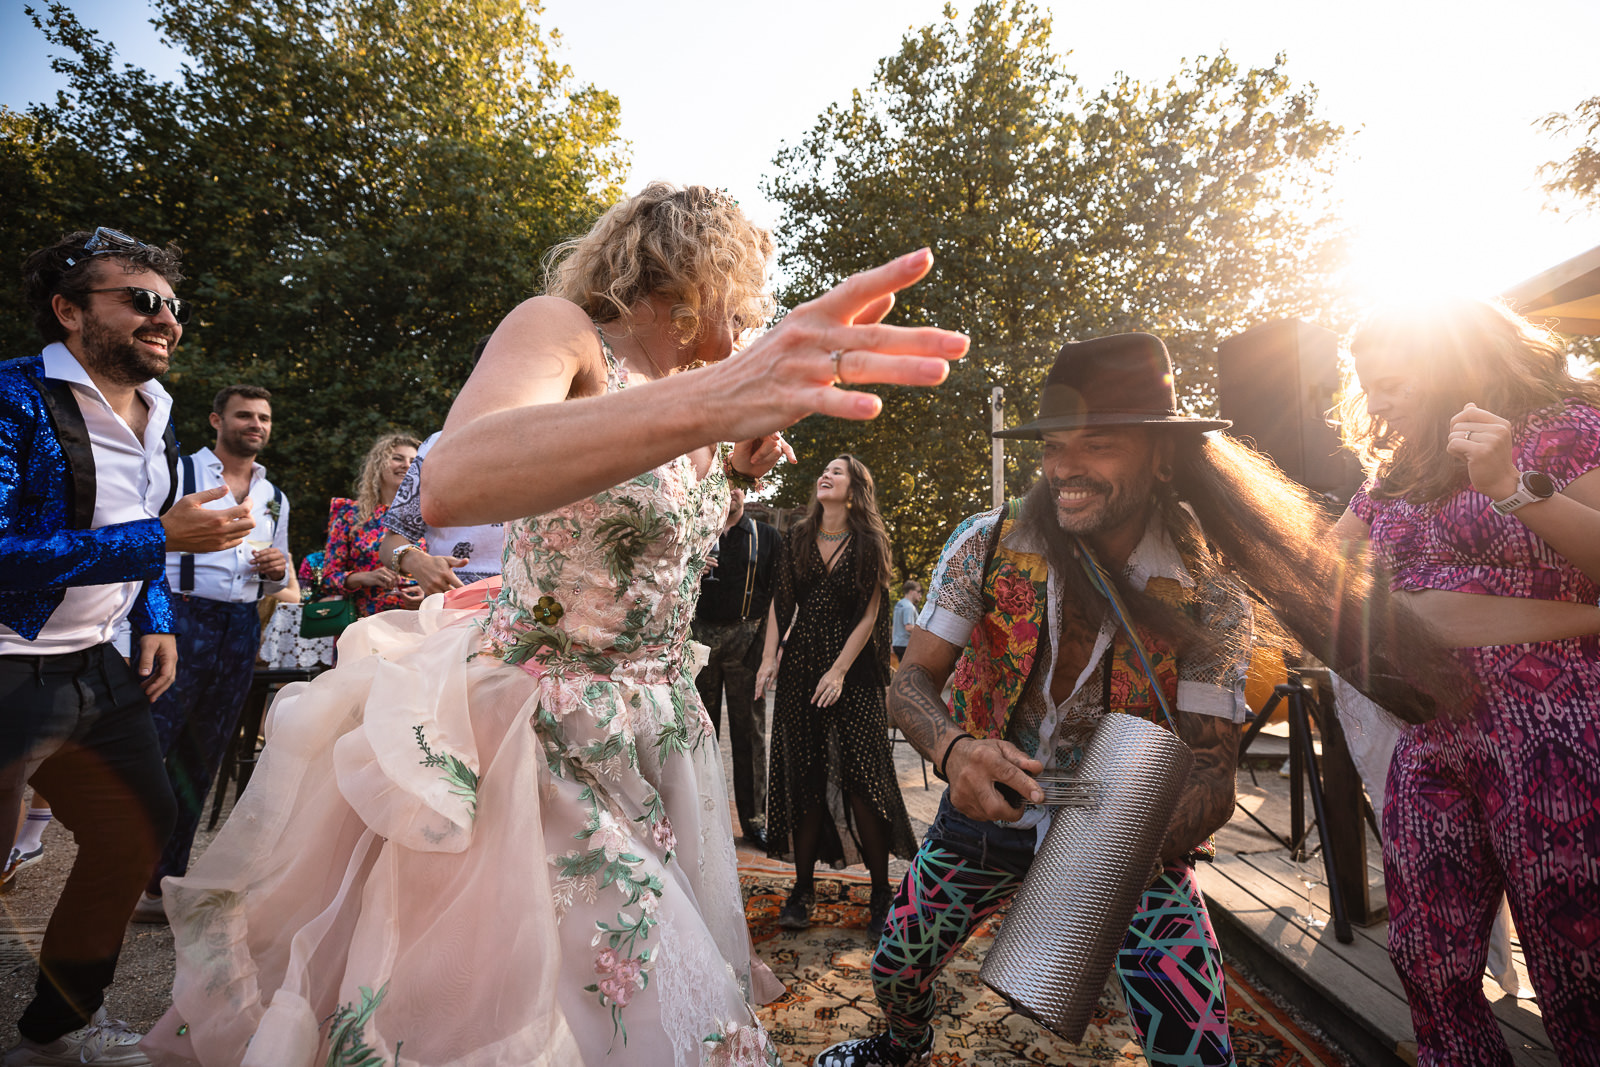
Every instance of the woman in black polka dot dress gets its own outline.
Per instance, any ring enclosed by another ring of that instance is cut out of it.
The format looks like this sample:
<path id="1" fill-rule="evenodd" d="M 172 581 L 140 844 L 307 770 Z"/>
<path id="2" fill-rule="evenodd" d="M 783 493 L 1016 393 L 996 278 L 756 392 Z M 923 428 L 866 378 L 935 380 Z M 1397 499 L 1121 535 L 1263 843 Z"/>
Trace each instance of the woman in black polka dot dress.
<path id="1" fill-rule="evenodd" d="M 793 929 L 806 928 L 814 899 L 812 870 L 819 859 L 836 867 L 864 861 L 872 879 L 871 913 L 873 937 L 881 929 L 892 895 L 886 873 L 889 853 L 910 859 L 915 849 L 890 751 L 884 688 L 888 681 L 890 556 L 885 528 L 877 510 L 871 473 L 858 459 L 845 454 L 833 460 L 819 478 L 807 514 L 788 531 L 777 564 L 757 693 L 777 681 L 770 760 L 767 826 L 769 853 L 796 862 L 795 887 L 779 916 L 779 925 Z"/>

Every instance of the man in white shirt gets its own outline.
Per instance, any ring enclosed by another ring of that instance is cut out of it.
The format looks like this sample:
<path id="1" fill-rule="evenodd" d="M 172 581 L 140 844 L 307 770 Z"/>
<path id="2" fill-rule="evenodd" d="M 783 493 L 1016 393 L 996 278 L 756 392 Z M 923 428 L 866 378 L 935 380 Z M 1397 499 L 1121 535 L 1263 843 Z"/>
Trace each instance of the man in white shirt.
<path id="1" fill-rule="evenodd" d="M 166 550 L 209 551 L 236 546 L 254 525 L 246 508 L 205 509 L 223 490 L 174 499 L 175 441 L 169 432 L 170 397 L 154 379 L 166 371 L 190 309 L 171 289 L 181 277 L 178 255 L 104 228 L 70 235 L 28 257 L 23 271 L 30 310 L 47 346 L 40 355 L 0 364 L 0 710 L 0 836 L 10 843 L 26 783 L 44 793 L 78 844 L 78 855 L 43 938 L 35 996 L 16 1024 L 23 1040 L 0 1057 L 3 1067 L 82 1062 L 122 1067 L 147 1063 L 137 1037 L 106 1016 L 103 994 L 114 974 L 127 920 L 173 822 L 173 801 L 147 704 L 172 684 L 177 653 L 163 567 Z M 133 624 L 133 670 L 110 643 L 123 620 Z"/>
<path id="2" fill-rule="evenodd" d="M 271 485 L 256 458 L 271 438 L 272 416 L 269 390 L 255 385 L 231 385 L 217 394 L 209 421 L 216 433 L 215 444 L 182 458 L 179 475 L 183 493 L 225 488 L 212 508 L 247 507 L 256 525 L 250 539 L 231 549 L 202 554 L 168 552 L 166 560 L 180 664 L 176 681 L 151 707 L 178 810 L 177 821 L 134 914 L 135 922 L 166 922 L 159 883 L 163 877 L 184 875 L 205 799 L 228 748 L 252 680 L 260 638 L 259 599 L 282 590 L 287 583 L 289 503 L 280 490 Z"/>

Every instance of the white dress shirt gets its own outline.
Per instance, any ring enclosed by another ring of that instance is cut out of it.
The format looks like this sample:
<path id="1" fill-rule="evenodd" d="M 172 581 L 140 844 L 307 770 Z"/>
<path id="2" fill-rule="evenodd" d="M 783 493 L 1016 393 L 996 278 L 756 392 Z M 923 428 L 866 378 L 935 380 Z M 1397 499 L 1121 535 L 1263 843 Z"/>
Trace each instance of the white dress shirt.
<path id="1" fill-rule="evenodd" d="M 282 498 L 276 519 L 270 514 L 275 493 L 263 466 L 253 462 L 248 501 L 256 526 L 246 535 L 248 539 L 234 548 L 215 552 L 194 554 L 194 582 L 190 595 L 227 603 L 253 603 L 262 596 L 275 593 L 287 585 L 289 558 L 288 548 L 289 504 L 287 497 Z M 225 485 L 222 460 L 209 448 L 202 448 L 186 459 L 194 465 L 195 493 Z M 260 548 L 251 541 L 268 542 L 284 554 L 285 574 L 277 580 L 264 579 L 255 571 L 252 556 Z M 181 595 L 181 562 L 185 553 L 168 552 L 166 562 L 167 578 L 175 600 Z M 230 492 L 204 506 L 212 510 L 226 510 L 246 501 L 237 501 Z M 180 462 L 178 472 L 180 492 L 183 486 L 184 465 Z"/>
<path id="2" fill-rule="evenodd" d="M 135 387 L 149 411 L 142 442 L 124 419 L 113 410 L 85 370 L 64 344 L 57 342 L 42 350 L 44 376 L 68 382 L 81 412 L 90 440 L 95 471 L 95 499 L 91 528 L 158 517 L 171 486 L 163 439 L 171 413 L 172 398 L 155 379 Z M 0 655 L 48 655 L 79 651 L 111 640 L 127 619 L 144 583 L 138 581 L 66 588 L 64 597 L 34 641 L 24 640 L 9 628 L 0 624 Z"/>

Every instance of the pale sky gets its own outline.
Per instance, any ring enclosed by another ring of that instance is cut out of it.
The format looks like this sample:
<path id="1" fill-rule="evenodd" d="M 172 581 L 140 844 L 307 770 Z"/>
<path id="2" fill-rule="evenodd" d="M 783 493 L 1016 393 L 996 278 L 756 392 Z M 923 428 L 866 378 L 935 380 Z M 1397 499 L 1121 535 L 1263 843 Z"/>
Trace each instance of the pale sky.
<path id="1" fill-rule="evenodd" d="M 1540 117 L 1600 93 L 1589 56 L 1600 37 L 1600 4 L 1590 0 L 1533 0 L 1515 6 L 1474 1 L 1350 0 L 1341 5 L 1215 0 L 1210 4 L 1156 0 L 1133 4 L 1044 3 L 1054 16 L 1056 46 L 1085 87 L 1097 88 L 1119 70 L 1145 81 L 1165 80 L 1183 59 L 1227 48 L 1240 65 L 1265 64 L 1284 51 L 1293 82 L 1318 88 L 1322 114 L 1355 134 L 1337 183 L 1346 216 L 1359 227 L 1355 266 L 1372 299 L 1438 289 L 1488 296 L 1600 243 L 1600 213 L 1572 219 L 1546 211 L 1537 168 L 1568 148 L 1533 126 Z M 760 223 L 776 224 L 778 210 L 759 193 L 779 145 L 798 141 L 827 106 L 868 85 L 877 59 L 895 52 L 906 29 L 938 20 L 943 0 L 813 0 L 805 5 L 726 0 L 546 0 L 544 24 L 562 31 L 561 56 L 579 78 L 616 93 L 622 104 L 622 134 L 633 146 L 632 190 L 655 178 L 725 186 Z M 44 45 L 22 14 L 24 0 L 0 0 L 0 102 L 17 109 L 56 90 Z M 178 59 L 153 36 L 144 0 L 70 0 L 80 17 L 115 43 L 121 58 L 170 77 Z"/>

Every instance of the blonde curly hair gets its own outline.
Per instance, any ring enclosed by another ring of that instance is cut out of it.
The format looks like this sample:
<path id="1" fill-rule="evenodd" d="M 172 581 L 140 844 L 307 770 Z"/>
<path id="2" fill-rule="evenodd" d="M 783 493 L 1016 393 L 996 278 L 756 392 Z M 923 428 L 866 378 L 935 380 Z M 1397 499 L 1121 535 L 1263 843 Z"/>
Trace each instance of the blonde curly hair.
<path id="1" fill-rule="evenodd" d="M 640 300 L 659 294 L 672 300 L 672 329 L 685 344 L 700 335 L 705 314 L 723 314 L 734 321 L 736 334 L 767 321 L 775 307 L 764 287 L 767 264 L 775 249 L 769 232 L 751 223 L 726 192 L 696 185 L 680 189 L 668 182 L 652 182 L 642 192 L 609 208 L 587 233 L 554 248 L 546 260 L 546 293 L 574 302 L 599 324 L 624 318 Z"/>
<path id="2" fill-rule="evenodd" d="M 391 433 L 379 437 L 365 456 L 357 484 L 356 499 L 358 507 L 358 520 L 363 524 L 372 517 L 379 503 L 379 490 L 382 471 L 395 449 L 402 447 L 418 448 L 420 443 L 417 438 L 405 433 Z"/>

